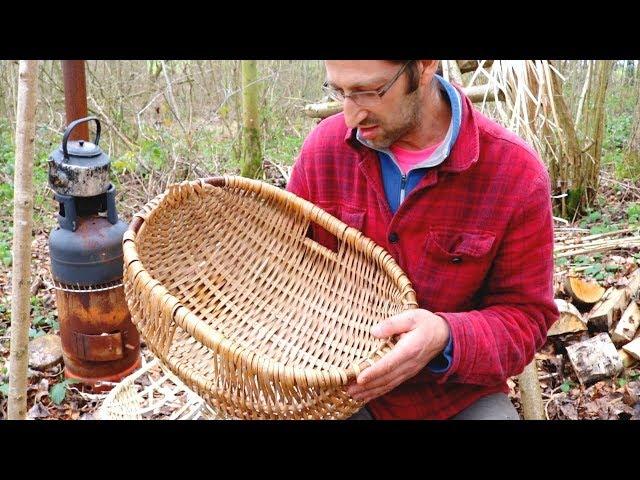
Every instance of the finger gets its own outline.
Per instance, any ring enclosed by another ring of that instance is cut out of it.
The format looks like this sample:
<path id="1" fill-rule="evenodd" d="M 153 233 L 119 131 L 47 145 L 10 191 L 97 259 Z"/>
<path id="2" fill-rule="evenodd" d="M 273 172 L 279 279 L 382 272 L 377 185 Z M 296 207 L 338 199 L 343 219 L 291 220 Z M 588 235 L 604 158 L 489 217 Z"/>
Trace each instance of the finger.
<path id="1" fill-rule="evenodd" d="M 357 395 L 357 398 L 353 397 L 357 400 L 367 403 L 372 400 L 381 396 L 391 391 L 397 387 L 403 380 L 398 380 L 389 384 L 381 386 L 377 388 L 368 390 L 367 391 Z"/>
<path id="2" fill-rule="evenodd" d="M 404 348 L 397 348 L 397 344 L 396 347 L 371 366 L 362 371 L 357 378 L 357 384 L 359 385 L 368 383 L 376 380 L 389 374 L 397 373 L 404 365 L 404 364 L 412 359 Z"/>
<path id="3" fill-rule="evenodd" d="M 349 386 L 347 390 L 350 396 L 365 394 L 368 391 L 396 383 L 400 384 L 413 375 L 413 370 L 410 366 L 399 371 L 394 371 L 364 384 L 357 384 Z"/>
<path id="4" fill-rule="evenodd" d="M 415 324 L 415 314 L 411 309 L 400 313 L 380 322 L 373 327 L 371 331 L 372 335 L 379 338 L 389 337 L 395 334 L 400 334 L 408 331 L 414 328 Z"/>
<path id="5" fill-rule="evenodd" d="M 372 365 L 361 372 L 356 379 L 358 384 L 362 384 L 370 382 L 378 377 L 382 377 L 400 368 L 404 371 L 406 369 L 405 365 L 414 365 L 416 358 L 416 349 L 411 335 L 404 335 L 390 351 Z"/>

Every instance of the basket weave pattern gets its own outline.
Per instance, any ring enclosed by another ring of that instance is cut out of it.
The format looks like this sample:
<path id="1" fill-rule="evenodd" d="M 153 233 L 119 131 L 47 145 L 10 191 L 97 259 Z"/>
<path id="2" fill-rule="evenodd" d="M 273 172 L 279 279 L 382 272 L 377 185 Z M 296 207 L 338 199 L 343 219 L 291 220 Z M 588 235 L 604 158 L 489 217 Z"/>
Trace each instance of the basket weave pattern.
<path id="1" fill-rule="evenodd" d="M 153 360 L 119 382 L 108 394 L 104 399 L 98 411 L 98 420 L 146 420 L 155 419 L 180 420 L 206 420 L 211 419 L 218 420 L 222 419 L 204 403 L 204 400 L 192 391 L 157 359 Z"/>
<path id="2" fill-rule="evenodd" d="M 340 419 L 349 417 L 363 406 L 347 394 L 343 386 L 363 369 L 387 353 L 395 341 L 377 339 L 369 333 L 374 324 L 404 310 L 417 307 L 415 293 L 405 274 L 386 251 L 369 239 L 312 204 L 288 192 L 260 181 L 228 176 L 177 184 L 147 204 L 136 216 L 124 237 L 125 291 L 133 321 L 150 348 L 166 366 L 216 410 L 229 417 L 247 419 Z M 338 252 L 330 250 L 305 236 L 312 221 L 338 237 Z"/>

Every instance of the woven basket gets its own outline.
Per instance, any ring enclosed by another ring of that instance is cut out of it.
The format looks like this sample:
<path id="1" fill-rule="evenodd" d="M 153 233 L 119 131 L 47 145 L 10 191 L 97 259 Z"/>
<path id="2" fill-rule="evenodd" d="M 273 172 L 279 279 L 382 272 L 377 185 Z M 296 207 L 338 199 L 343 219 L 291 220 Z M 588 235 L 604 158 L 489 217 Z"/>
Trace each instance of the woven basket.
<path id="1" fill-rule="evenodd" d="M 221 419 L 206 403 L 170 371 L 160 363 L 158 359 L 154 359 L 118 383 L 103 400 L 96 417 L 101 420 L 149 420 L 156 419 L 179 420 L 206 420 Z"/>
<path id="2" fill-rule="evenodd" d="M 213 409 L 228 417 L 244 419 L 345 419 L 363 406 L 348 395 L 344 386 L 393 347 L 395 339 L 377 339 L 369 333 L 374 324 L 404 310 L 417 307 L 415 293 L 406 275 L 382 247 L 311 203 L 267 183 L 238 177 L 225 176 L 172 185 L 165 193 L 152 200 L 134 218 L 124 237 L 125 291 L 133 321 L 151 350 L 187 385 L 204 398 Z M 306 233 L 312 223 L 336 236 L 338 244 L 337 253 L 307 237 Z"/>

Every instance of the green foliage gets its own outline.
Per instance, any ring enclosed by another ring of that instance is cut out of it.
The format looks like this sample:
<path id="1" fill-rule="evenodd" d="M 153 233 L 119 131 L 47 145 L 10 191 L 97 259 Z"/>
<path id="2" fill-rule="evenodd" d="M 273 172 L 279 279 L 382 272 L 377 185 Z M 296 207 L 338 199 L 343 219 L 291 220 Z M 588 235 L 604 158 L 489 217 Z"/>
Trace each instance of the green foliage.
<path id="1" fill-rule="evenodd" d="M 156 170 L 161 170 L 166 166 L 167 160 L 167 149 L 162 147 L 158 142 L 146 139 L 141 141 L 140 146 L 140 155 L 150 167 Z"/>
<path id="2" fill-rule="evenodd" d="M 615 224 L 606 224 L 602 225 L 597 225 L 590 227 L 590 234 L 599 234 L 611 232 L 615 231 L 619 229 L 619 225 Z"/>
<path id="3" fill-rule="evenodd" d="M 571 389 L 572 388 L 576 386 L 576 384 L 570 380 L 567 380 L 561 384 L 560 388 L 562 392 L 566 393 L 570 391 Z"/>
<path id="4" fill-rule="evenodd" d="M 284 133 L 281 135 L 276 135 L 266 140 L 265 151 L 265 156 L 278 164 L 291 165 L 293 164 L 301 148 L 304 138 L 294 135 Z"/>
<path id="5" fill-rule="evenodd" d="M 573 257 L 574 263 L 579 266 L 591 264 L 591 262 L 590 258 L 584 255 L 577 255 Z"/>
<path id="6" fill-rule="evenodd" d="M 45 308 L 40 297 L 32 296 L 30 301 L 31 305 L 31 311 L 32 323 L 29 332 L 30 338 L 36 338 L 50 332 L 59 331 L 59 323 L 56 319 L 54 312 Z"/>
<path id="7" fill-rule="evenodd" d="M 630 203 L 627 208 L 627 215 L 629 223 L 633 224 L 637 224 L 640 223 L 640 205 L 636 203 Z"/>
<path id="8" fill-rule="evenodd" d="M 130 151 L 125 153 L 117 159 L 113 159 L 111 165 L 116 178 L 120 175 L 126 174 L 128 172 L 135 172 L 138 166 L 134 152 Z"/>
<path id="9" fill-rule="evenodd" d="M 590 224 L 598 221 L 602 219 L 602 213 L 599 211 L 594 211 L 588 208 L 587 212 L 587 216 L 582 219 L 580 223 L 581 227 L 585 228 L 586 227 Z"/>
<path id="10" fill-rule="evenodd" d="M 604 278 L 603 268 L 601 264 L 594 264 L 590 266 L 583 272 L 587 276 L 593 277 L 599 280 Z"/>
<path id="11" fill-rule="evenodd" d="M 3 183 L 1 184 L 0 185 L 0 202 L 5 203 L 5 202 L 9 202 L 13 200 L 13 185 L 8 183 Z"/>
<path id="12" fill-rule="evenodd" d="M 3 222 L 0 218 L 0 226 L 2 227 L 0 230 L 0 266 L 4 265 L 4 266 L 8 268 L 12 265 L 12 228 L 7 224 L 3 225 L 3 223 L 9 223 L 7 222 Z M 2 203 L 0 203 L 0 208 L 2 207 Z"/>
<path id="13" fill-rule="evenodd" d="M 14 153 L 12 133 L 11 129 L 8 123 L 5 119 L 0 119 L 0 172 L 9 178 L 13 178 Z"/>
<path id="14" fill-rule="evenodd" d="M 614 81 L 608 91 L 605 106 L 607 112 L 603 142 L 603 154 L 602 163 L 613 167 L 615 174 L 618 179 L 628 178 L 636 180 L 640 178 L 640 159 L 626 155 L 626 150 L 633 126 L 635 105 L 637 100 L 635 92 L 637 88 L 621 83 L 617 85 Z"/>
<path id="15" fill-rule="evenodd" d="M 587 214 L 580 222 L 580 226 L 583 228 L 589 228 L 591 234 L 599 234 L 611 232 L 620 229 L 620 225 L 611 223 L 611 213 L 604 213 L 600 210 L 594 210 L 590 208 L 585 210 Z"/>
<path id="16" fill-rule="evenodd" d="M 606 124 L 603 148 L 609 151 L 621 152 L 625 149 L 629 137 L 631 133 L 631 129 L 633 124 L 633 115 L 631 111 L 620 115 L 609 117 Z"/>
<path id="17" fill-rule="evenodd" d="M 13 190 L 14 163 L 15 159 L 13 131 L 7 121 L 0 119 L 0 266 L 9 267 L 11 263 L 10 247 L 11 241 L 10 225 L 13 208 Z M 49 215 L 50 209 L 48 202 L 50 195 L 48 188 L 48 158 L 54 147 L 53 137 L 54 133 L 47 129 L 41 128 L 36 131 L 36 143 L 34 155 L 33 174 L 34 196 L 34 225 L 49 228 L 54 224 L 55 220 L 54 215 Z"/>
<path id="18" fill-rule="evenodd" d="M 46 334 L 43 330 L 30 327 L 29 330 L 29 339 L 32 340 L 36 338 L 40 337 Z"/>
<path id="19" fill-rule="evenodd" d="M 66 379 L 51 387 L 49 392 L 49 396 L 56 405 L 60 405 L 64 401 L 69 385 L 81 382 L 76 379 Z"/>
<path id="20" fill-rule="evenodd" d="M 9 394 L 9 382 L 0 384 L 0 395 L 2 395 L 8 398 Z"/>
<path id="21" fill-rule="evenodd" d="M 566 201 L 567 209 L 569 217 L 573 217 L 580 206 L 583 195 L 584 189 L 580 188 L 575 189 L 567 190 L 567 196 Z"/>

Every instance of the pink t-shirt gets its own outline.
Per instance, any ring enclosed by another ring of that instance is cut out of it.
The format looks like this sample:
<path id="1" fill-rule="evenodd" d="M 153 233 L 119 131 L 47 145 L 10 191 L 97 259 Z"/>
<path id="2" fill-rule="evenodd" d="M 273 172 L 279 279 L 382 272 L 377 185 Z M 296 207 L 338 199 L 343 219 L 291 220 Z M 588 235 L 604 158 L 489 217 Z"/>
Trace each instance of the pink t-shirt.
<path id="1" fill-rule="evenodd" d="M 403 174 L 405 174 L 412 168 L 430 157 L 433 153 L 443 142 L 440 142 L 421 150 L 407 150 L 394 145 L 389 146 L 391 151 L 394 155 Z"/>

